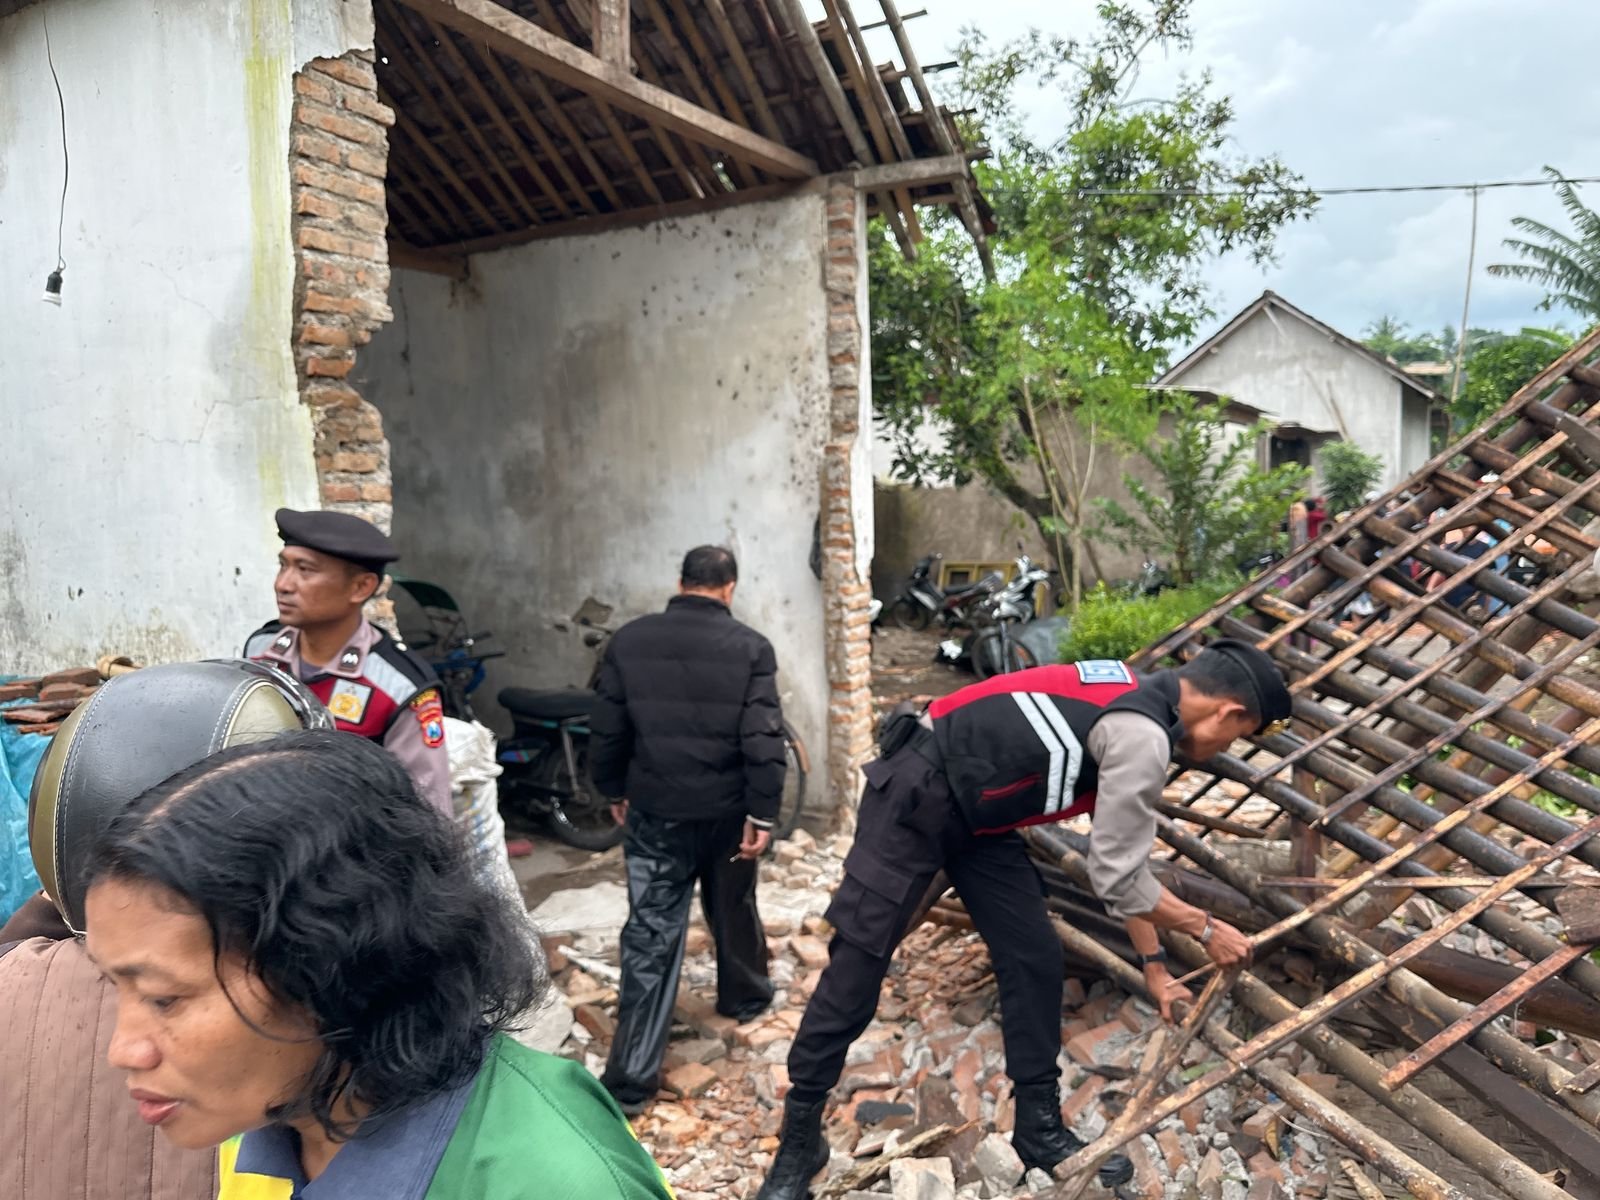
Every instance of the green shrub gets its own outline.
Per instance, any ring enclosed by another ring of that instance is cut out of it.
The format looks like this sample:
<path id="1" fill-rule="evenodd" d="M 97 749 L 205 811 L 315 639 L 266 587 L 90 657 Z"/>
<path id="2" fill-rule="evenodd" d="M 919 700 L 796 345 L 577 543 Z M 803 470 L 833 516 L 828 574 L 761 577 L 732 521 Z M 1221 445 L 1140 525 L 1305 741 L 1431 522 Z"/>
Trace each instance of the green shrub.
<path id="1" fill-rule="evenodd" d="M 1206 611 L 1239 585 L 1236 579 L 1219 579 L 1167 590 L 1153 596 L 1125 597 L 1100 584 L 1083 599 L 1062 642 L 1062 661 L 1069 662 L 1090 659 L 1126 659 Z"/>

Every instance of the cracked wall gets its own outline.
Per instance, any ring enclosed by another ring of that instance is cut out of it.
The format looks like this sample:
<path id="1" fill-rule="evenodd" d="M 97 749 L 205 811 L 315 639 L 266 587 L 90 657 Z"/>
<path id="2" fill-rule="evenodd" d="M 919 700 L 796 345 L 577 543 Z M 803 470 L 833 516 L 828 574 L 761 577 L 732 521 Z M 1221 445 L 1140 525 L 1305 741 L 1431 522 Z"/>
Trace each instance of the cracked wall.
<path id="1" fill-rule="evenodd" d="M 271 613 L 271 580 L 278 546 L 271 515 L 276 506 L 317 507 L 320 497 L 311 408 L 302 401 L 293 346 L 295 278 L 288 172 L 294 65 L 370 43 L 370 8 L 338 0 L 251 0 L 249 4 L 152 6 L 142 0 L 58 0 L 0 20 L 0 363 L 0 673 L 37 671 L 118 651 L 150 662 L 236 652 L 246 634 Z M 53 56 L 63 92 L 72 171 L 62 236 L 66 288 L 60 309 L 39 302 L 46 275 L 54 266 L 62 179 L 62 136 L 40 18 L 47 7 Z"/>
<path id="2" fill-rule="evenodd" d="M 554 239 L 472 258 L 467 282 L 397 268 L 390 296 L 396 316 L 360 355 L 357 387 L 381 408 L 394 446 L 396 518 L 406 573 L 444 583 L 507 655 L 488 664 L 489 682 L 475 695 L 479 710 L 502 722 L 492 697 L 505 684 L 555 687 L 584 682 L 594 659 L 569 620 L 590 596 L 611 608 L 613 624 L 661 607 L 672 593 L 683 553 L 701 542 L 723 542 L 737 552 L 742 570 L 735 614 L 769 636 L 778 654 L 783 705 L 811 752 L 810 808 L 817 813 L 856 796 L 850 762 L 866 726 L 866 565 L 870 559 L 870 470 L 864 437 L 863 281 L 856 204 L 816 184 L 789 197 L 621 231 Z M 821 583 L 810 563 L 819 515 L 825 541 Z M 830 207 L 848 204 L 830 254 Z"/>

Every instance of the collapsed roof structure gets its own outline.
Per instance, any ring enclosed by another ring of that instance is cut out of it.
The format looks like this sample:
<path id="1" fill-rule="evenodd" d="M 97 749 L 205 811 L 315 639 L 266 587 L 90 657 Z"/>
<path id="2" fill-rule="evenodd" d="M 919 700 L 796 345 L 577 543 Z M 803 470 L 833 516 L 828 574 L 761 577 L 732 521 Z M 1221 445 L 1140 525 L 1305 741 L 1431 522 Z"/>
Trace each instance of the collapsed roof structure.
<path id="1" fill-rule="evenodd" d="M 1255 931 L 1259 963 L 1291 945 L 1321 962 L 1320 986 L 1293 1003 L 1249 970 L 1234 977 L 1208 974 L 1188 1031 L 1209 1043 L 1219 1064 L 1164 1097 L 1149 1089 L 1099 1141 L 1056 1172 L 1064 1179 L 1220 1084 L 1249 1072 L 1413 1197 L 1503 1194 L 1525 1200 L 1591 1193 L 1600 1174 L 1600 920 L 1600 622 L 1594 601 L 1600 594 L 1600 329 L 1527 384 L 1484 426 L 1139 657 L 1145 667 L 1193 656 L 1211 636 L 1249 637 L 1272 653 L 1292 682 L 1294 723 L 1173 782 L 1159 832 L 1172 860 L 1161 867 L 1173 889 Z M 1071 913 L 1068 948 L 1137 985 L 1119 929 L 1072 908 L 1082 897 L 1081 847 L 1061 831 L 1029 832 L 1059 910 Z M 1267 1056 L 1294 1041 L 1389 1112 L 1386 1137 L 1274 1068 Z M 1504 1147 L 1429 1094 L 1440 1081 L 1479 1097 L 1527 1136 Z M 1214 1004 L 1228 991 L 1254 1030 L 1243 1038 L 1215 1018 Z M 1261 840 L 1286 840 L 1287 860 L 1257 871 L 1267 857 L 1242 851 Z M 1407 1125 L 1437 1151 L 1426 1164 L 1396 1144 Z M 1179 935 L 1168 943 L 1182 960 L 1204 964 L 1198 945 Z M 1367 1032 L 1357 1043 L 1336 1030 L 1356 1016 Z"/>

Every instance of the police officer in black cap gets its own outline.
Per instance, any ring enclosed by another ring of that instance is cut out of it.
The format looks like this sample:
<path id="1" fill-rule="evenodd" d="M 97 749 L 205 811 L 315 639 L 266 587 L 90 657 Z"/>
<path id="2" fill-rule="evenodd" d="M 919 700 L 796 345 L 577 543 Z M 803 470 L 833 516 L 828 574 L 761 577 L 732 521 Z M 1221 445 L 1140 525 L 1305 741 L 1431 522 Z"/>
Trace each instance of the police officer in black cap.
<path id="1" fill-rule="evenodd" d="M 1004 674 L 941 698 L 919 717 L 908 713 L 889 724 L 878 759 L 868 764 L 855 839 L 827 917 L 835 928 L 828 964 L 806 1009 L 788 1059 L 790 1086 L 777 1157 L 756 1200 L 804 1200 L 811 1179 L 829 1160 L 821 1123 L 827 1094 L 840 1077 L 848 1049 L 872 1019 L 891 956 L 938 871 L 946 872 L 990 950 L 998 983 L 1007 1073 L 1013 1081 L 1016 1106 L 1013 1145 L 1025 1165 L 1048 1170 L 1084 1145 L 1061 1121 L 1058 1064 L 1063 976 L 1060 944 L 1049 923 L 1040 880 L 1017 828 L 1087 814 L 1093 815 L 1088 869 L 1094 889 L 1111 914 L 1123 919 L 1164 1017 L 1187 993 L 1168 972 L 1156 930 L 1175 929 L 1194 935 L 1221 966 L 1247 961 L 1251 945 L 1240 931 L 1172 895 L 1150 871 L 1157 808 L 1173 756 L 1201 763 L 1241 738 L 1272 729 L 1290 716 L 1290 695 L 1271 657 L 1246 642 L 1221 638 L 1180 668 L 1138 676 L 1120 661 L 1087 661 Z M 1118 1154 L 1101 1165 L 1100 1182 L 1113 1187 L 1132 1177 L 1130 1160 Z"/>
<path id="2" fill-rule="evenodd" d="M 442 701 L 433 668 L 364 618 L 363 608 L 380 587 L 388 564 L 399 558 L 391 539 L 367 521 L 345 513 L 280 509 L 274 514 L 283 543 L 275 585 L 279 620 L 267 623 L 247 641 L 245 657 L 277 665 L 305 683 L 334 716 L 338 728 L 382 743 L 405 764 L 421 795 L 450 816 L 452 803 Z"/>

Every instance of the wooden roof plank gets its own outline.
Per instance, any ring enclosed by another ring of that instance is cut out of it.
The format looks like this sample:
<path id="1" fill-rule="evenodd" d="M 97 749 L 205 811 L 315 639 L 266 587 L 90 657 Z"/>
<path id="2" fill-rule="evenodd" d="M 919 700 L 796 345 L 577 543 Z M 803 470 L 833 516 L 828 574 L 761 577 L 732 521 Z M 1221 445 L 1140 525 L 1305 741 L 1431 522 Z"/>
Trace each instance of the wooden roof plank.
<path id="1" fill-rule="evenodd" d="M 742 43 L 730 20 L 723 0 L 703 0 L 723 42 L 729 57 L 744 83 L 765 135 L 776 140 L 781 140 L 782 136 L 764 90 L 756 76 Z"/>
<path id="2" fill-rule="evenodd" d="M 402 130 L 438 173 L 442 182 L 457 194 L 459 201 L 474 211 L 489 228 L 503 230 L 508 227 L 506 223 L 496 218 L 473 190 L 463 182 L 453 165 L 448 162 L 433 144 L 433 139 L 417 127 L 414 120 L 404 108 L 385 100 L 396 113 L 396 127 Z"/>
<path id="3" fill-rule="evenodd" d="M 443 88 L 448 102 L 460 117 L 468 135 L 478 143 L 482 161 L 472 154 L 465 143 L 461 129 L 447 117 L 421 73 L 426 57 L 403 16 L 393 13 L 391 21 L 378 17 L 378 31 L 391 43 L 388 54 L 389 65 L 403 77 L 436 125 L 448 133 L 457 146 L 463 160 L 472 164 L 491 200 L 504 209 L 508 217 L 516 219 L 518 206 L 513 195 L 506 192 L 494 177 L 492 169 L 500 166 L 498 156 L 484 143 L 476 126 L 466 115 L 450 88 Z M 465 192 L 475 195 L 453 167 L 451 171 Z M 491 167 L 490 173 L 482 170 L 486 163 Z M 396 38 L 405 45 L 393 44 Z M 513 183 L 512 193 L 518 192 Z"/>
<path id="4" fill-rule="evenodd" d="M 468 63 L 463 54 L 456 46 L 453 34 L 428 20 L 428 26 L 466 81 L 469 88 L 499 129 L 520 163 L 543 193 L 564 217 L 571 217 L 572 209 L 563 199 L 554 183 L 541 168 L 507 118 L 501 105 L 489 95 L 473 65 Z"/>
<path id="5" fill-rule="evenodd" d="M 536 71 L 527 71 L 528 82 L 538 99 L 609 203 L 620 210 L 624 205 L 610 178 L 589 147 L 586 139 L 554 97 L 542 77 Z M 570 185 L 587 199 L 586 207 L 598 211 L 586 187 L 580 185 L 537 116 L 531 112 L 521 94 L 507 76 L 491 47 L 482 44 L 482 61 L 497 84 L 510 96 L 524 122 L 528 124 Z"/>
<path id="6" fill-rule="evenodd" d="M 690 140 L 719 147 L 743 161 L 782 178 L 802 178 L 818 174 L 817 164 L 806 156 L 653 85 L 640 81 L 618 66 L 610 64 L 491 0 L 398 0 L 402 4 L 468 36 L 485 41 L 497 51 L 593 97 L 597 101 L 666 126 Z"/>

